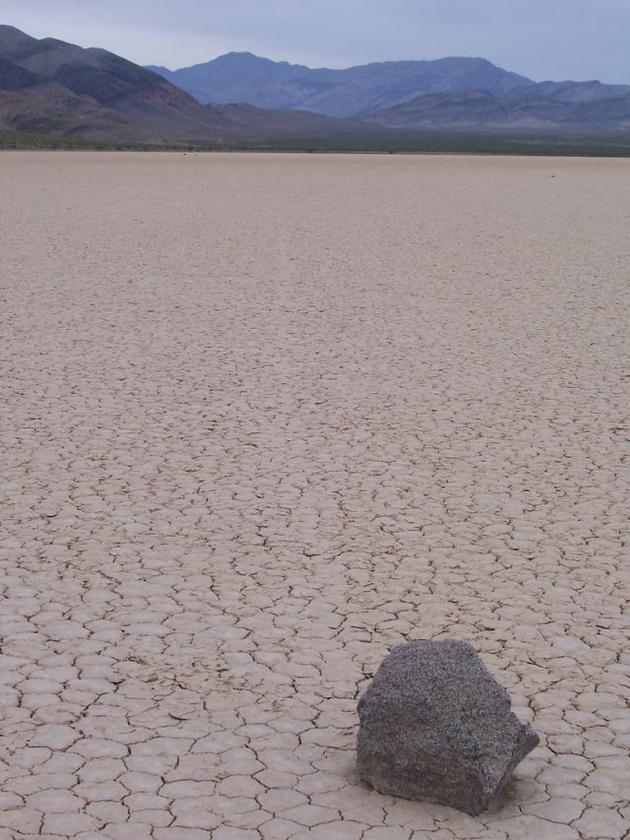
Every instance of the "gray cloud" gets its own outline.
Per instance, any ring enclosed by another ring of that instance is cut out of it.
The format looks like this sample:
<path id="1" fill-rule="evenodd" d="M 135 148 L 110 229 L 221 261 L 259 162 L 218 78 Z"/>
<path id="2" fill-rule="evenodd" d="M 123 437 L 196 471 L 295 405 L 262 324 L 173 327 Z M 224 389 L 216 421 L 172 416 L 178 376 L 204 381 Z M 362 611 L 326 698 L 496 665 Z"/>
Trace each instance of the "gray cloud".
<path id="1" fill-rule="evenodd" d="M 142 64 L 150 63 L 178 67 L 204 61 L 229 50 L 249 50 L 268 57 L 319 66 L 342 67 L 376 60 L 440 57 L 450 55 L 478 55 L 535 79 L 596 78 L 611 82 L 630 82 L 630 54 L 626 46 L 630 24 L 629 0 L 422 0 L 106 0 L 2 0 L 2 21 L 16 26 L 38 37 L 50 35 L 88 46 L 102 46 Z"/>

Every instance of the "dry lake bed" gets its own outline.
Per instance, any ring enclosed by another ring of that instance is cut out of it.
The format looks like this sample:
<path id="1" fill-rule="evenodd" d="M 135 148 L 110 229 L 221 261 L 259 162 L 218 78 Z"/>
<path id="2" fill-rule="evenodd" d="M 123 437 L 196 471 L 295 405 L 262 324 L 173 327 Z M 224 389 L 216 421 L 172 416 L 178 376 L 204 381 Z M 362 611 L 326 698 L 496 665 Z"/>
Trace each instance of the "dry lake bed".
<path id="1" fill-rule="evenodd" d="M 0 660 L 0 840 L 65 837 L 86 840 L 620 840 L 630 833 L 630 630 L 628 544 L 630 161 L 540 158 L 7 152 L 0 154 L 1 387 L 0 584 L 3 642 Z M 402 640 L 443 636 L 467 638 L 511 694 L 518 714 L 537 729 L 542 743 L 520 766 L 502 801 L 481 817 L 371 793 L 354 776 L 355 703 L 386 652 Z"/>

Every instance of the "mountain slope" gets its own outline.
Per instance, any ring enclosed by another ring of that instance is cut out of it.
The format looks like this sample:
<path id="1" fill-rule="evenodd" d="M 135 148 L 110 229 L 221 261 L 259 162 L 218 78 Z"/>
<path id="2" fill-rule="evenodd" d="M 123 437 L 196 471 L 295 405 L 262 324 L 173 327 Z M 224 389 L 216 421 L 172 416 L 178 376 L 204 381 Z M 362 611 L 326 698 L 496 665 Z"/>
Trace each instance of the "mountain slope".
<path id="1" fill-rule="evenodd" d="M 368 128 L 360 122 L 333 118 L 307 111 L 280 109 L 264 109 L 246 104 L 209 104 L 205 106 L 209 115 L 223 126 L 225 131 L 243 139 L 256 140 L 291 138 L 304 136 L 309 138 L 365 134 Z"/>
<path id="2" fill-rule="evenodd" d="M 411 99 L 423 93 L 447 92 L 473 88 L 483 90 L 500 97 L 535 84 L 531 80 L 499 68 L 482 58 L 446 58 L 433 61 L 400 61 L 375 63 L 342 70 L 316 69 L 261 58 L 250 53 L 230 53 L 207 63 L 174 71 L 159 67 L 150 68 L 194 95 L 200 102 L 209 103 L 245 102 L 259 107 L 309 110 L 334 117 L 352 117 L 379 107 L 388 107 Z"/>
<path id="3" fill-rule="evenodd" d="M 210 142 L 222 128 L 195 99 L 159 76 L 107 51 L 94 48 L 86 49 L 54 39 L 35 39 L 12 27 L 0 26 L 0 126 L 8 130 L 121 141 L 174 142 Z"/>
<path id="4" fill-rule="evenodd" d="M 221 145 L 238 143 L 242 139 L 293 137 L 305 133 L 315 137 L 339 131 L 366 131 L 360 125 L 342 126 L 336 120 L 310 113 L 274 111 L 264 112 L 254 107 L 237 105 L 205 106 L 161 76 L 102 49 L 86 49 L 54 39 L 37 40 L 12 27 L 0 25 L 0 130 L 108 141 Z"/>
<path id="5" fill-rule="evenodd" d="M 364 121 L 385 128 L 420 131 L 439 129 L 443 130 L 516 132 L 521 131 L 560 131 L 596 133 L 603 131 L 617 132 L 630 130 L 630 92 L 614 98 L 595 97 L 579 99 L 544 96 L 536 88 L 501 99 L 483 91 L 465 91 L 456 93 L 423 95 L 403 104 L 388 108 L 376 110 L 364 117 Z"/>
<path id="6" fill-rule="evenodd" d="M 623 85 L 603 84 L 596 80 L 580 82 L 569 81 L 559 82 L 547 81 L 540 83 L 536 86 L 536 92 L 553 100 L 568 102 L 591 102 L 609 99 L 617 99 L 630 92 L 630 85 Z"/>

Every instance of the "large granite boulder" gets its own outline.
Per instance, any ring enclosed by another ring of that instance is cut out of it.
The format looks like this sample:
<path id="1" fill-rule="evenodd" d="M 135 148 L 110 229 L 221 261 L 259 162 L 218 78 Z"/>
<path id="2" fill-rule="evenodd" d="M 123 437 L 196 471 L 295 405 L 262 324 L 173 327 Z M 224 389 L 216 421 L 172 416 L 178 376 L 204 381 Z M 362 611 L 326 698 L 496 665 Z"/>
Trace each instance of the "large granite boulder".
<path id="1" fill-rule="evenodd" d="M 531 728 L 521 723 L 512 711 L 508 693 L 490 674 L 471 645 L 465 641 L 447 639 L 435 641 L 414 641 L 398 646 L 385 658 L 368 689 L 359 701 L 358 771 L 361 778 L 379 792 L 417 800 L 428 800 L 457 808 L 473 816 L 483 811 L 506 784 L 514 768 L 540 741 Z"/>

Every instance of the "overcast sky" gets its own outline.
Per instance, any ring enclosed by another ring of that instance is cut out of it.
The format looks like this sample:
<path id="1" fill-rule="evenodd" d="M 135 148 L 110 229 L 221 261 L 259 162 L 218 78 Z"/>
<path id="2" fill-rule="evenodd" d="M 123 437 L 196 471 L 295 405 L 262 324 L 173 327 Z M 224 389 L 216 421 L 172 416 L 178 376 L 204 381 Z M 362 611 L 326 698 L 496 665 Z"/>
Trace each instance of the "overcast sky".
<path id="1" fill-rule="evenodd" d="M 159 64 L 175 68 L 205 61 L 231 50 L 248 50 L 267 57 L 316 66 L 342 67 L 386 59 L 422 59 L 457 55 L 482 56 L 499 65 L 535 79 L 598 79 L 610 82 L 630 82 L 630 0 L 0 0 L 0 22 L 13 25 L 37 37 L 53 36 L 85 46 L 101 46 L 141 64 Z"/>

